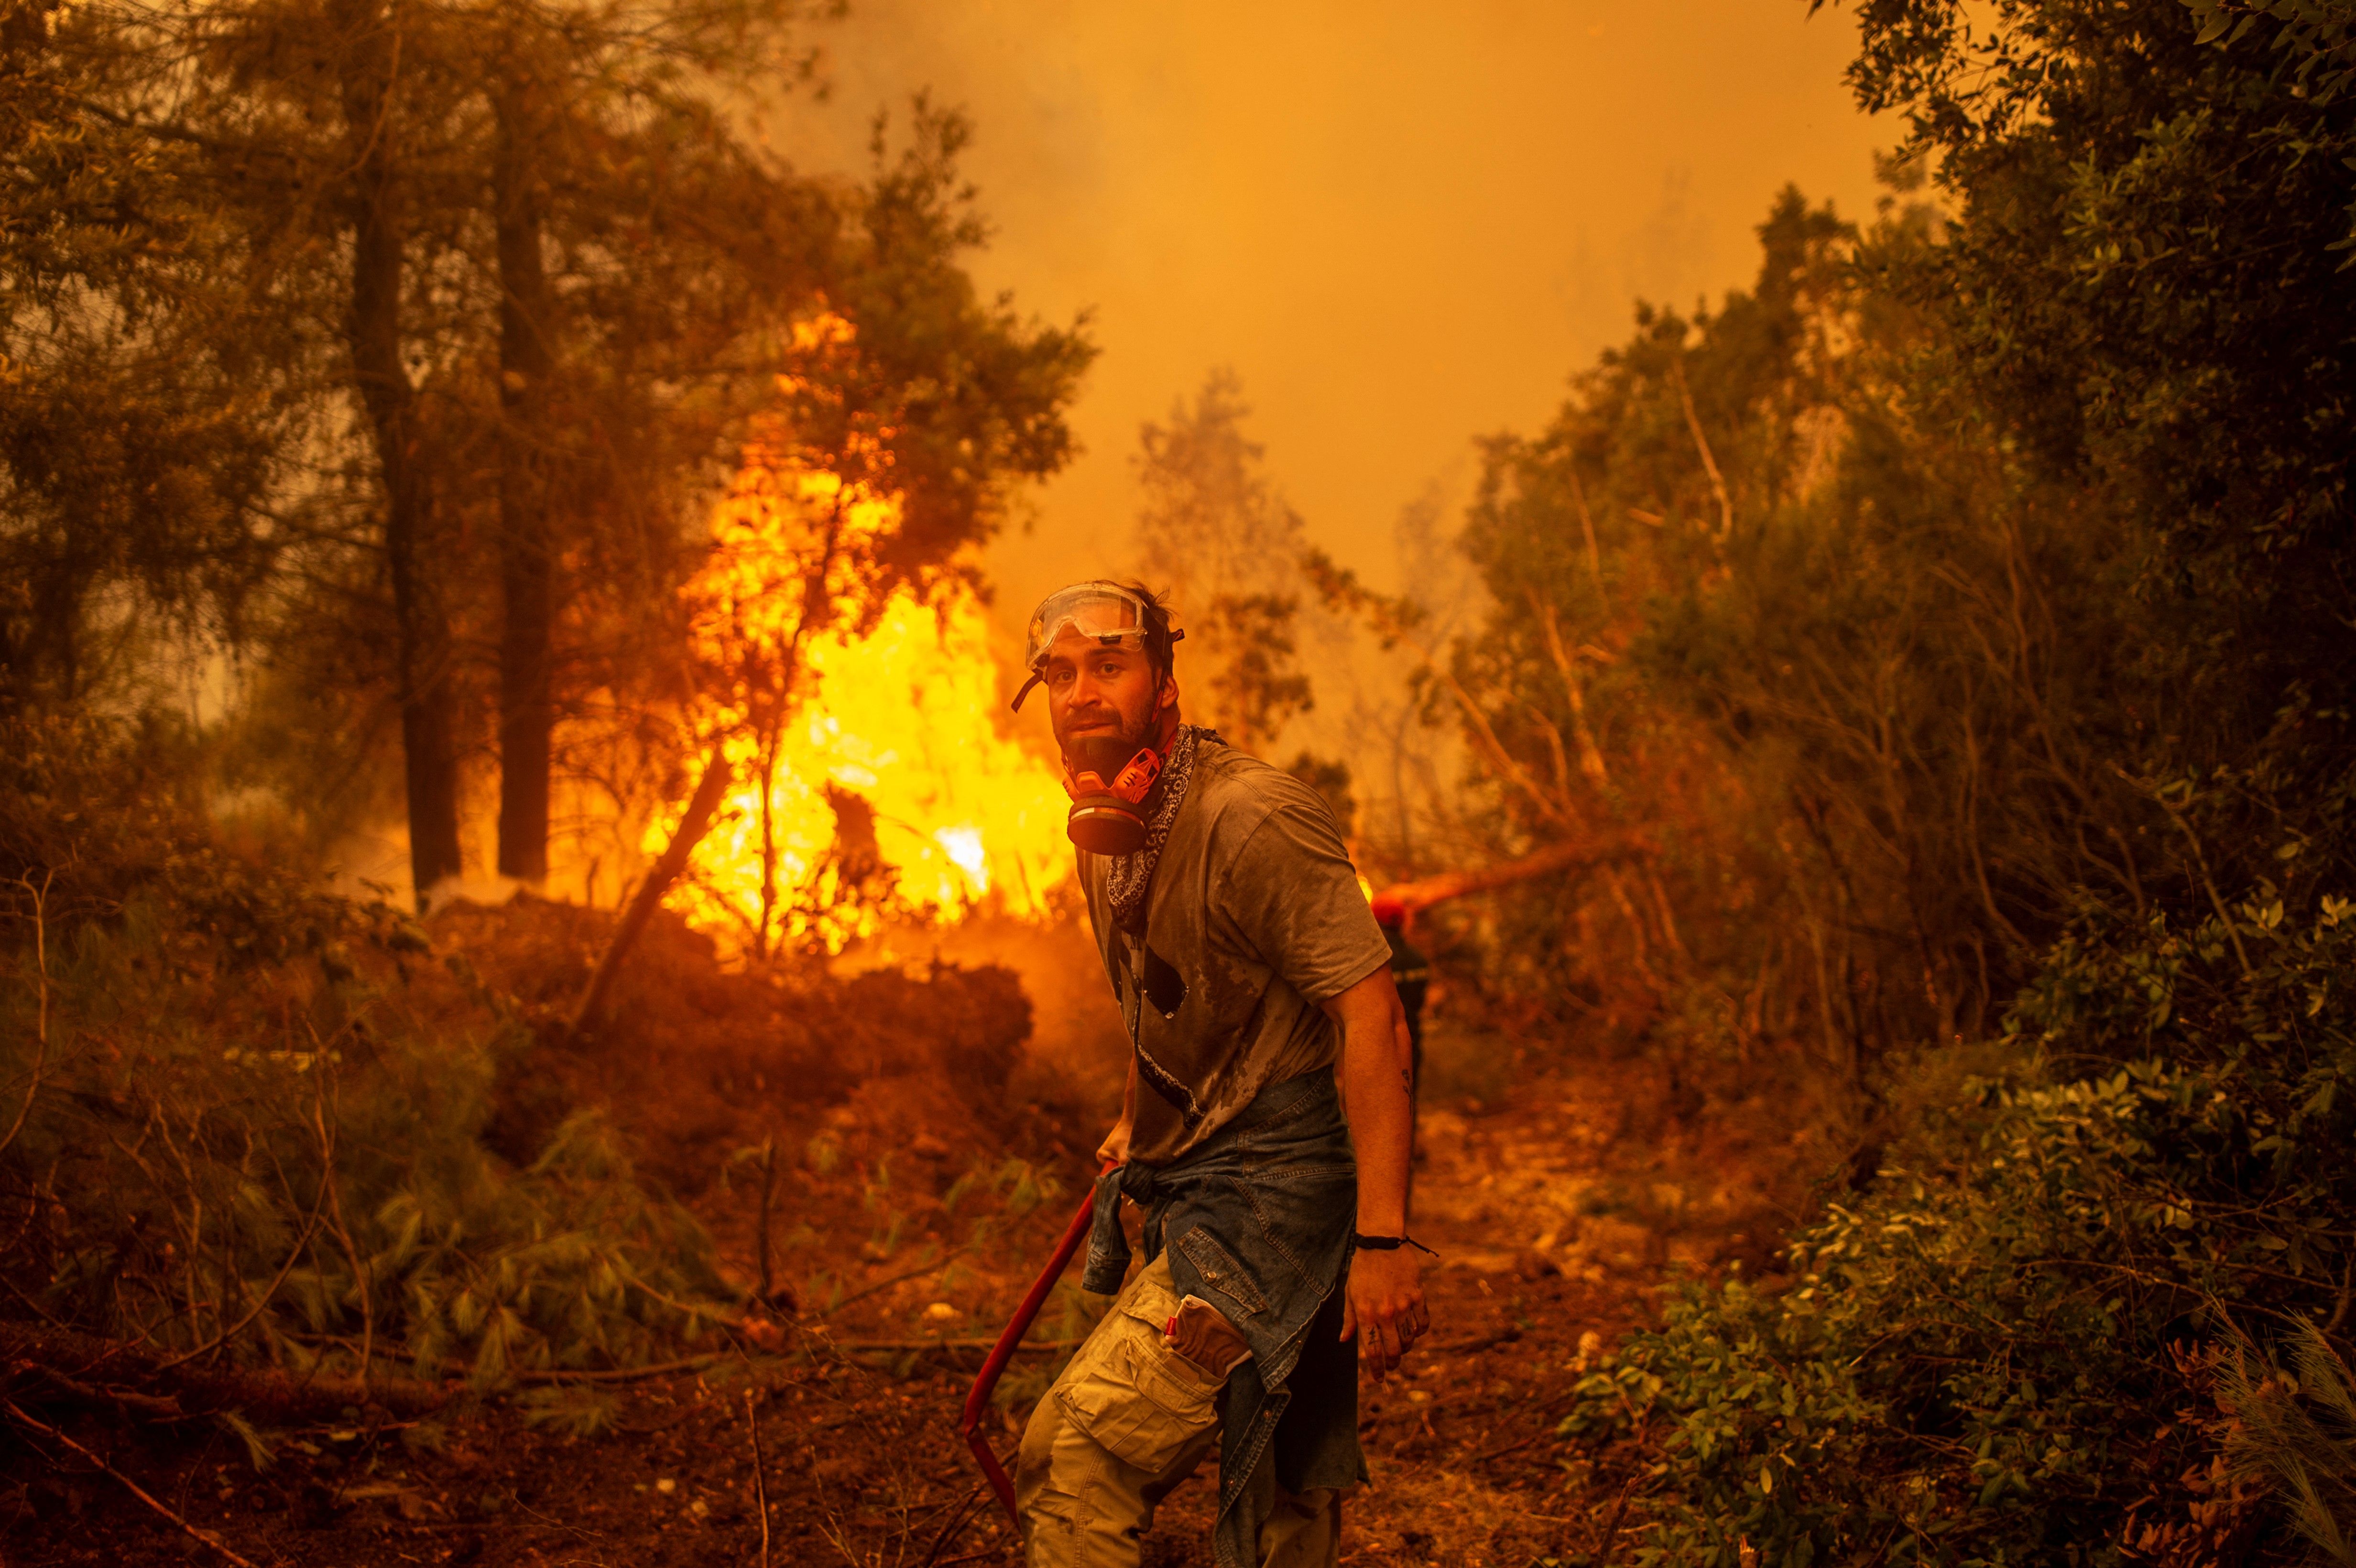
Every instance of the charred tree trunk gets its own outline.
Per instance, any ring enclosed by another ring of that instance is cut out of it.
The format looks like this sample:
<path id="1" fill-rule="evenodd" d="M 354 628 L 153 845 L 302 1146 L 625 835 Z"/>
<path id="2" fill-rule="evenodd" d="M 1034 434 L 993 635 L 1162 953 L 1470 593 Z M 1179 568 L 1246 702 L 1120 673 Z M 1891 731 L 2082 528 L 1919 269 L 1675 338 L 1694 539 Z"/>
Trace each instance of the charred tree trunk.
<path id="1" fill-rule="evenodd" d="M 401 711 L 412 881 L 421 909 L 431 885 L 460 870 L 453 668 L 446 622 L 425 561 L 432 520 L 432 496 L 420 458 L 415 393 L 402 358 L 402 314 L 406 232 L 391 99 L 396 64 L 393 20 L 383 6 L 362 0 L 344 0 L 334 10 L 342 36 L 338 59 L 346 134 L 353 150 L 349 187 L 353 248 L 350 302 L 346 328 L 356 383 L 371 428 L 384 489 L 383 545 L 396 621 L 396 677 Z"/>
<path id="2" fill-rule="evenodd" d="M 760 889 L 759 922 L 755 946 L 755 957 L 766 961 L 769 955 L 770 933 L 778 899 L 777 877 L 778 855 L 775 818 L 775 773 L 785 720 L 782 714 L 762 740 L 759 782 L 760 791 L 762 878 Z"/>
<path id="3" fill-rule="evenodd" d="M 548 407 L 552 317 L 542 250 L 543 218 L 537 187 L 537 131 L 527 85 L 511 82 L 496 95 L 497 144 L 494 171 L 495 229 L 501 293 L 500 329 L 502 425 L 499 455 L 499 543 L 503 613 L 499 669 L 499 748 L 501 778 L 497 867 L 501 874 L 537 883 L 547 876 L 553 715 L 551 667 L 555 603 L 548 477 Z"/>
<path id="4" fill-rule="evenodd" d="M 596 1022 L 616 974 L 670 886 L 686 870 L 692 853 L 710 826 L 734 778 L 723 739 L 712 744 L 697 787 L 670 841 L 632 898 L 574 1012 L 571 1029 L 578 1035 Z M 790 706 L 800 667 L 800 651 L 814 632 L 830 621 L 828 590 L 833 563 L 841 548 L 845 505 L 839 492 L 823 532 L 818 558 L 804 576 L 801 610 L 794 632 L 777 661 L 775 694 L 782 724 Z M 764 932 L 768 894 L 765 893 Z M 769 787 L 765 772 L 765 801 Z"/>
<path id="5" fill-rule="evenodd" d="M 571 1026 L 576 1035 L 591 1029 L 598 1019 L 615 976 L 669 887 L 685 870 L 691 853 L 709 827 L 734 775 L 723 746 L 715 744 L 706 761 L 703 773 L 671 840 L 637 889 L 576 1007 Z"/>

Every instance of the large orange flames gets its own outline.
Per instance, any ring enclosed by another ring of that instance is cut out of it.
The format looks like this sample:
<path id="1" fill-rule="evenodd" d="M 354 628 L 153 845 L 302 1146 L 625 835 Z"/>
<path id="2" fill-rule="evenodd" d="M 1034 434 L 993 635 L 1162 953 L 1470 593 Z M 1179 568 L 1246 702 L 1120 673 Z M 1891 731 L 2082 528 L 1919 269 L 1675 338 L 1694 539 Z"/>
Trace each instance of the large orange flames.
<path id="1" fill-rule="evenodd" d="M 1068 805 L 1052 765 L 999 730 L 1008 684 L 993 655 L 986 613 L 969 583 L 956 578 L 874 596 L 873 549 L 898 523 L 895 502 L 828 474 L 793 470 L 754 453 L 713 518 L 713 552 L 689 589 L 695 655 L 717 697 L 697 722 L 705 745 L 721 745 L 733 767 L 734 788 L 669 901 L 694 924 L 736 950 L 764 955 L 786 946 L 834 953 L 896 921 L 954 921 L 983 909 L 1039 919 L 1075 865 L 1064 826 Z M 669 841 L 678 808 L 649 826 L 649 852 Z"/>

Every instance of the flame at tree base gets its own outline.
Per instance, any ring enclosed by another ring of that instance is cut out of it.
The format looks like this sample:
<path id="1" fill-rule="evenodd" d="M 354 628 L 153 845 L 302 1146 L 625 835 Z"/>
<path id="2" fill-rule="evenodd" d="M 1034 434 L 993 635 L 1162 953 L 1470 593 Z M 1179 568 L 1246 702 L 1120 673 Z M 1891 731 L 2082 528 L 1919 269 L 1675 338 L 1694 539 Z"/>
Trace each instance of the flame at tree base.
<path id="1" fill-rule="evenodd" d="M 1058 767 L 1000 730 L 1005 700 L 987 615 L 969 580 L 955 571 L 879 592 L 893 579 L 881 556 L 902 523 L 898 498 L 797 461 L 790 442 L 776 431 L 747 446 L 743 467 L 712 517 L 711 554 L 683 591 L 691 613 L 691 645 L 705 698 L 692 724 L 698 751 L 719 747 L 729 768 L 729 793 L 666 902 L 729 949 L 758 958 L 784 950 L 833 954 L 896 923 L 953 923 L 987 911 L 1035 921 L 1054 913 L 1053 896 L 1076 869 Z M 669 844 L 685 806 L 682 802 L 650 824 L 642 844 L 651 853 Z"/>
<path id="2" fill-rule="evenodd" d="M 723 743 L 735 783 L 670 902 L 695 926 L 739 950 L 763 954 L 786 947 L 833 953 L 896 922 L 952 922 L 986 910 L 1034 920 L 1053 913 L 1052 894 L 1073 875 L 1075 858 L 1064 828 L 1069 805 L 1053 765 L 998 730 L 993 719 L 1005 706 L 986 613 L 969 589 L 952 582 L 926 602 L 908 590 L 896 592 L 866 635 L 819 635 L 803 648 L 805 698 L 766 745 L 753 732 L 732 733 Z M 659 850 L 676 826 L 676 811 L 649 827 L 645 845 Z"/>

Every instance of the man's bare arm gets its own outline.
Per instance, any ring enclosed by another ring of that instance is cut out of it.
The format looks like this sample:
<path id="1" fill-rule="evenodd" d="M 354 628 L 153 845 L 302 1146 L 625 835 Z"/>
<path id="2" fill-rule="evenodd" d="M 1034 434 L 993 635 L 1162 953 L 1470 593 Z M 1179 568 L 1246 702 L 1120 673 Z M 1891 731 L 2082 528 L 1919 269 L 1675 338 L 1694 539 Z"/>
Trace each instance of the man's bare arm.
<path id="1" fill-rule="evenodd" d="M 1381 968 L 1323 1005 L 1344 1032 L 1337 1078 L 1356 1158 L 1358 1189 L 1355 1230 L 1368 1236 L 1402 1236 L 1406 1233 L 1412 1126 L 1408 1081 L 1412 1042 L 1388 968 Z M 1360 1356 L 1378 1381 L 1430 1327 L 1417 1253 L 1405 1247 L 1387 1251 L 1359 1250 L 1351 1266 L 1343 1339 L 1361 1335 Z"/>
<path id="2" fill-rule="evenodd" d="M 1126 1163 L 1132 1133 L 1139 1086 L 1139 1080 L 1136 1058 L 1132 1052 L 1123 1098 L 1123 1107 L 1119 1117 L 1096 1153 L 1100 1166 L 1106 1163 Z"/>

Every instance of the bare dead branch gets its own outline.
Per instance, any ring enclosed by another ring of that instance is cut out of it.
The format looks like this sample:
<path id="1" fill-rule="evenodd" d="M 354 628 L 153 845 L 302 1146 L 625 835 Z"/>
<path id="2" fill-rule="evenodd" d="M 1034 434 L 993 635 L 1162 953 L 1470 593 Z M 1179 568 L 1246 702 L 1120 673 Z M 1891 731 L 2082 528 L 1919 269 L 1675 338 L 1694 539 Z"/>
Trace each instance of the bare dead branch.
<path id="1" fill-rule="evenodd" d="M 0 1136 L 0 1152 L 5 1152 L 19 1136 L 37 1095 L 46 1066 L 49 1040 L 49 987 L 46 952 L 46 911 L 48 892 L 55 876 L 54 869 L 45 874 L 40 888 L 35 890 L 28 874 L 17 880 L 33 898 L 37 968 L 37 1019 L 36 1053 L 26 1097 L 5 1136 Z"/>
<path id="2" fill-rule="evenodd" d="M 301 1235 L 264 1292 L 239 1322 L 220 1331 L 211 1340 L 157 1365 L 156 1371 L 166 1371 L 195 1360 L 227 1344 L 258 1319 L 276 1295 L 296 1262 L 306 1253 L 322 1220 L 322 1209 L 327 1195 L 327 1185 L 323 1179 L 321 1189 Z"/>
<path id="3" fill-rule="evenodd" d="M 1533 879 L 1559 870 L 1606 866 L 1651 855 L 1650 845 L 1632 838 L 1603 845 L 1582 841 L 1559 843 L 1511 861 L 1472 870 L 1450 872 L 1387 888 L 1376 895 L 1386 901 L 1396 901 L 1411 913 L 1445 901 Z"/>
<path id="4" fill-rule="evenodd" d="M 771 1304 L 775 1296 L 771 1232 L 776 1180 L 775 1139 L 773 1135 L 763 1141 L 761 1164 L 762 1181 L 758 1212 L 757 1261 L 762 1302 L 765 1307 Z"/>
<path id="5" fill-rule="evenodd" d="M 1730 537 L 1733 525 L 1733 515 L 1728 490 L 1700 423 L 1680 357 L 1672 361 L 1671 368 L 1681 400 L 1685 417 L 1694 439 L 1718 505 L 1720 521 L 1717 538 L 1721 543 Z"/>
<path id="6" fill-rule="evenodd" d="M 1575 463 L 1567 465 L 1576 507 L 1580 517 L 1588 560 L 1599 594 L 1603 592 L 1603 580 L 1597 538 L 1589 507 Z"/>
<path id="7" fill-rule="evenodd" d="M 690 856 L 707 830 L 734 775 L 723 745 L 715 744 L 707 759 L 703 773 L 669 842 L 638 888 L 601 958 L 575 1009 L 571 1027 L 576 1033 L 584 1031 L 596 1020 L 616 972 L 669 889 L 685 869 Z"/>
<path id="8" fill-rule="evenodd" d="M 2213 910 L 2229 936 L 2243 975 L 2247 977 L 2254 972 L 2237 927 L 2226 908 L 2208 866 L 2201 840 L 2188 821 L 2160 792 L 2155 789 L 2146 789 L 2142 792 L 2155 801 L 2186 837 L 2191 847 L 2196 869 Z M 2115 764 L 2115 770 L 2132 784 L 2135 781 Z"/>
<path id="9" fill-rule="evenodd" d="M 1564 806 L 1548 796 L 1512 757 L 1497 737 L 1488 717 L 1451 673 L 1434 663 L 1430 666 L 1450 690 L 1494 763 L 1507 780 L 1521 789 L 1546 817 L 1563 827 L 1576 830 L 1580 826 Z"/>
<path id="10" fill-rule="evenodd" d="M 10 1416 L 25 1426 L 52 1437 L 118 1481 L 138 1499 L 187 1535 L 240 1568 L 257 1568 L 253 1563 L 227 1546 L 219 1537 L 196 1526 L 133 1481 L 101 1456 L 61 1431 L 27 1414 L 12 1401 L 1 1401 Z"/>
<path id="11" fill-rule="evenodd" d="M 343 1216 L 334 1178 L 334 1143 L 324 1115 L 325 1099 L 326 1048 L 313 1036 L 316 1053 L 313 1061 L 315 1092 L 313 1114 L 322 1154 L 321 1180 L 326 1191 L 328 1219 L 353 1272 L 354 1286 L 359 1293 L 362 1317 L 362 1335 L 358 1377 L 364 1392 L 368 1385 L 373 1349 L 373 1291 L 368 1271 Z"/>
<path id="12" fill-rule="evenodd" d="M 744 1400 L 752 1448 L 755 1502 L 760 1526 L 759 1568 L 769 1568 L 771 1546 L 769 1513 L 766 1489 L 765 1462 L 762 1452 L 757 1417 L 755 1390 L 746 1389 Z"/>
<path id="13" fill-rule="evenodd" d="M 934 1568 L 944 1562 L 940 1555 L 963 1531 L 988 1495 L 984 1486 L 978 1482 L 952 1509 L 919 1568 Z M 965 1559 L 948 1559 L 948 1563 L 961 1562 Z"/>
<path id="14" fill-rule="evenodd" d="M 1647 936 L 1644 921 L 1615 869 L 1607 865 L 1602 869 L 1604 883 L 1627 923 L 1632 935 L 1633 948 L 1632 960 L 1640 978 L 1656 993 L 1665 994 L 1666 988 L 1649 963 Z"/>
<path id="15" fill-rule="evenodd" d="M 1580 750 L 1580 771 L 1598 784 L 1608 784 L 1608 769 L 1587 721 L 1582 684 L 1574 663 L 1563 643 L 1552 606 L 1541 601 L 1533 589 L 1530 598 L 1538 616 L 1548 651 L 1561 679 L 1573 719 L 1574 738 Z M 1594 548 L 1590 528 L 1589 548 Z"/>
<path id="16" fill-rule="evenodd" d="M 968 1349 L 989 1350 L 996 1346 L 995 1339 L 910 1338 L 830 1341 L 835 1349 L 849 1352 L 943 1349 Z M 1053 1353 L 1075 1348 L 1084 1341 L 1077 1339 L 1048 1341 L 1026 1341 L 1014 1346 L 1014 1353 Z"/>
<path id="17" fill-rule="evenodd" d="M 823 1318 L 855 1302 L 867 1298 L 893 1286 L 940 1272 L 973 1251 L 973 1244 L 969 1243 L 918 1268 L 875 1282 L 835 1302 L 814 1314 L 816 1318 Z"/>

